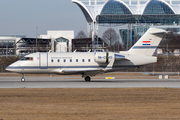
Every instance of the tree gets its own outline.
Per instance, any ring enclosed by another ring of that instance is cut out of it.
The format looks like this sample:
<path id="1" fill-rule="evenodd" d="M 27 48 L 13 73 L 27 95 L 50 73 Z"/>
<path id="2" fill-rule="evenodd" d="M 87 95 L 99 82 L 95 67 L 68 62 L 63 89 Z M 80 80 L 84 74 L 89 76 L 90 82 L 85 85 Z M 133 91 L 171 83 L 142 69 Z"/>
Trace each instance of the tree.
<path id="1" fill-rule="evenodd" d="M 76 36 L 75 38 L 78 39 L 87 38 L 86 33 L 85 35 L 84 31 L 81 30 Z"/>
<path id="2" fill-rule="evenodd" d="M 118 41 L 116 41 L 115 44 L 114 44 L 110 47 L 108 47 L 108 49 L 114 51 L 114 52 L 118 52 L 122 50 L 123 48 L 122 44 Z"/>
<path id="3" fill-rule="evenodd" d="M 167 45 L 168 47 L 168 52 L 172 52 L 173 53 L 175 49 L 180 49 L 180 45 L 179 47 L 180 43 L 180 35 L 178 35 L 176 29 L 167 29 L 167 31 L 169 31 L 164 37 L 160 44 L 160 47 L 161 45 L 164 49 L 162 50 L 166 50 L 163 52 L 167 52 Z"/>
<path id="4" fill-rule="evenodd" d="M 119 37 L 115 30 L 112 28 L 107 29 L 103 34 L 102 37 L 103 41 L 109 45 L 110 51 L 114 50 L 112 48 L 112 47 L 115 43 L 116 44 L 117 41 L 119 41 Z"/>

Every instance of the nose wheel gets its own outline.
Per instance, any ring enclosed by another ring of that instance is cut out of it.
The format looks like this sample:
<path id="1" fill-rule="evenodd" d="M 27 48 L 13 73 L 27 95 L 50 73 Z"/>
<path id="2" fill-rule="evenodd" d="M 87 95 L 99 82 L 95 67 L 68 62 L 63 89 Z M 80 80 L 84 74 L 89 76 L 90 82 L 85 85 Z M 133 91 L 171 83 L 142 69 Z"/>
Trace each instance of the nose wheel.
<path id="1" fill-rule="evenodd" d="M 21 82 L 25 82 L 24 74 L 21 74 L 21 78 L 22 76 L 21 81 Z"/>
<path id="2" fill-rule="evenodd" d="M 21 78 L 21 82 L 25 82 L 25 78 Z"/>

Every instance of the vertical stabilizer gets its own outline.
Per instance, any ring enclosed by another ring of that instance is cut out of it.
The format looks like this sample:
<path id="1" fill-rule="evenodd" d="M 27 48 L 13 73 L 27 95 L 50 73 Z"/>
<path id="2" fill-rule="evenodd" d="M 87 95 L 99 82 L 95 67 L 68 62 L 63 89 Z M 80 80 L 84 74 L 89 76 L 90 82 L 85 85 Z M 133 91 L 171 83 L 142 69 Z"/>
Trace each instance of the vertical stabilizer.
<path id="1" fill-rule="evenodd" d="M 132 46 L 130 50 L 127 52 L 130 54 L 137 54 L 151 56 L 153 55 L 157 47 L 161 41 L 163 37 L 166 32 L 165 30 L 154 28 L 150 28 L 134 45 L 135 46 Z"/>

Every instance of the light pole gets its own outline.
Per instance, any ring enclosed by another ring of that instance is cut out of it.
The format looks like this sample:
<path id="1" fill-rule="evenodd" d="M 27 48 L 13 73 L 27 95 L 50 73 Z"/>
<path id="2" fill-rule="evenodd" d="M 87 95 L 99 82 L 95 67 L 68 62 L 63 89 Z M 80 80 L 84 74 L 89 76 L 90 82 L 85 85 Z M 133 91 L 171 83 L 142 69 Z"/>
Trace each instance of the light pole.
<path id="1" fill-rule="evenodd" d="M 37 51 L 37 37 L 38 31 L 38 27 L 36 27 L 36 53 Z"/>
<path id="2" fill-rule="evenodd" d="M 96 20 L 96 16 L 98 15 L 97 2 L 97 0 L 94 0 L 94 12 L 93 25 L 92 38 L 92 45 L 95 52 L 96 48 L 95 41 L 95 36 L 98 36 L 98 24 Z"/>

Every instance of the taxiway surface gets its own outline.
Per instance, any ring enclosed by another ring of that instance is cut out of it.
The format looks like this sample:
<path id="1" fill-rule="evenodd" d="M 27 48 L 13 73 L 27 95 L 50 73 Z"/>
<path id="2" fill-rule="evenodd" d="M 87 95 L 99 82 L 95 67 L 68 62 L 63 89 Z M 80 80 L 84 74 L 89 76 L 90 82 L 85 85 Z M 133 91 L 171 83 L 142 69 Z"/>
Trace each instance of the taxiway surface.
<path id="1" fill-rule="evenodd" d="M 94 78 L 91 82 L 85 82 L 82 78 L 76 77 L 78 78 L 63 77 L 26 77 L 26 81 L 25 82 L 21 82 L 20 79 L 20 77 L 0 77 L 0 88 L 132 88 L 151 87 L 159 87 L 166 88 L 164 87 L 171 88 L 180 88 L 180 79 L 167 79 L 169 80 L 161 79 L 117 79 L 113 80 L 99 79 Z"/>

